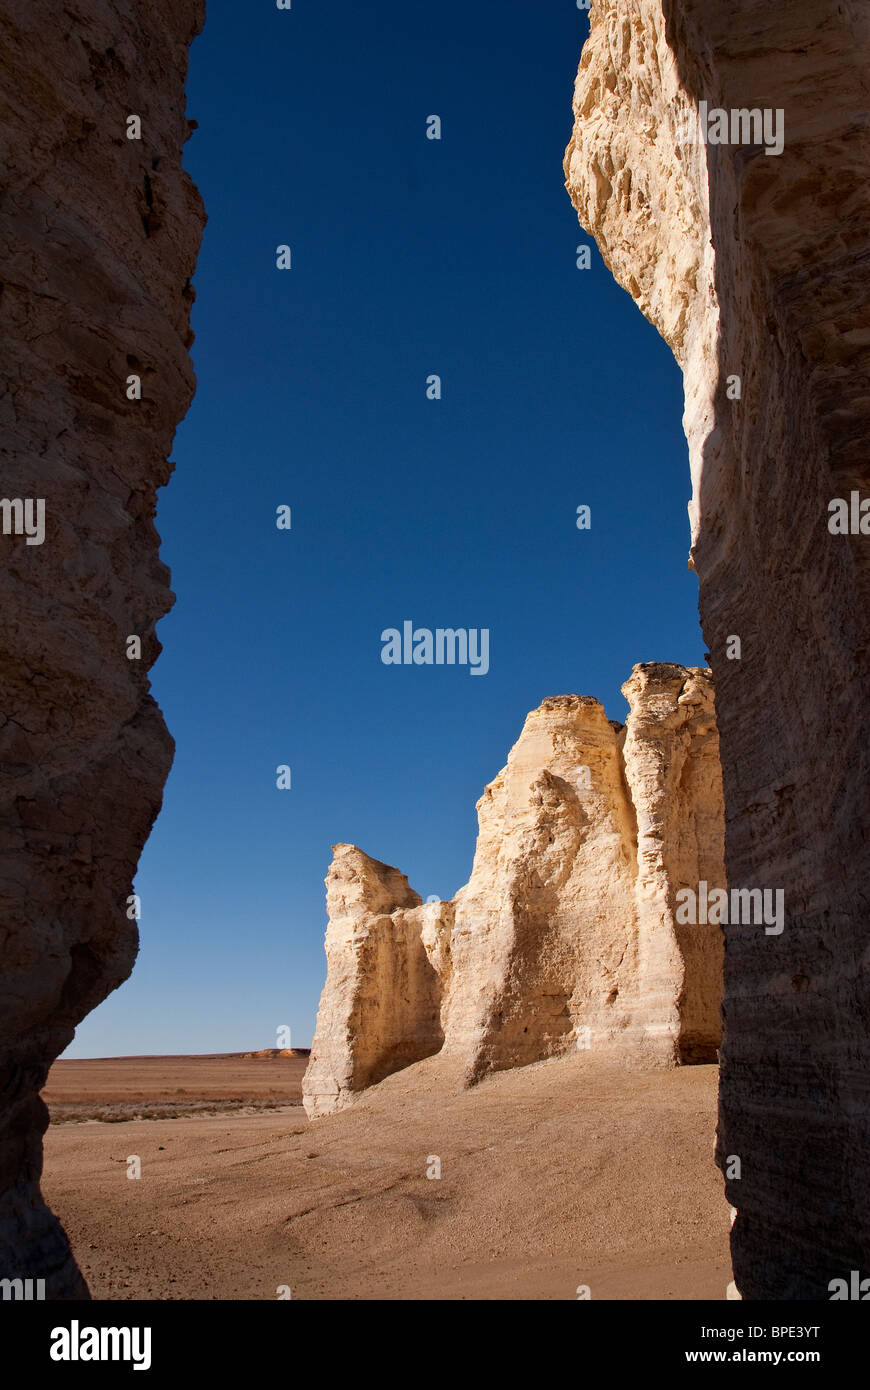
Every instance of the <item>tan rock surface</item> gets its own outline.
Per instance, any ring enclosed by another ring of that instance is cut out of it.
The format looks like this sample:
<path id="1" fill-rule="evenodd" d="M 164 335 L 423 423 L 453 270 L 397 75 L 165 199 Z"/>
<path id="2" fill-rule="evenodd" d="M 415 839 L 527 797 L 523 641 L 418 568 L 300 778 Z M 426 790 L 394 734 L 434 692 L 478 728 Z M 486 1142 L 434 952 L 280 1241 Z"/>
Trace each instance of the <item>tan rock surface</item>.
<path id="1" fill-rule="evenodd" d="M 579 1046 L 579 1028 L 589 1028 L 592 1048 L 612 1041 L 631 1023 L 620 996 L 622 983 L 636 965 L 633 925 L 634 819 L 623 782 L 617 735 L 598 701 L 589 697 L 563 696 L 549 699 L 530 715 L 502 773 L 488 786 L 477 806 L 480 826 L 471 880 L 456 896 L 456 920 L 452 936 L 453 986 L 445 1009 L 446 1052 L 461 1054 L 471 1081 L 489 1069 L 520 1065 Z"/>
<path id="2" fill-rule="evenodd" d="M 303 1090 L 309 1115 L 330 1114 L 386 1074 L 443 1048 L 443 1058 L 473 1084 L 484 1074 L 576 1050 L 615 1051 L 647 1066 L 716 1059 L 722 944 L 716 926 L 675 926 L 674 895 L 680 887 L 724 885 L 721 792 L 712 686 L 707 671 L 672 665 L 638 665 L 624 690 L 632 708 L 625 729 L 609 720 L 597 699 L 572 695 L 550 698 L 530 714 L 505 766 L 478 802 L 479 832 L 471 879 L 452 902 L 422 907 L 403 875 L 351 846 L 337 846 L 328 881 L 327 977 Z"/>
<path id="3" fill-rule="evenodd" d="M 729 886 L 785 891 L 786 923 L 781 936 L 738 924 L 726 927 L 719 1155 L 740 1157 L 743 1175 L 727 1179 L 727 1195 L 738 1213 L 732 1236 L 737 1287 L 745 1298 L 826 1299 L 830 1279 L 870 1269 L 870 1005 L 868 1001 L 870 838 L 867 653 L 870 649 L 870 541 L 828 533 L 828 502 L 855 489 L 870 497 L 867 439 L 870 416 L 870 141 L 868 133 L 870 6 L 814 0 L 783 7 L 755 0 L 596 0 L 575 86 L 575 128 L 566 158 L 567 185 L 583 226 L 595 236 L 607 265 L 670 345 L 683 371 L 692 488 L 692 555 L 699 582 L 701 620 L 714 674 L 725 795 Z M 703 100 L 712 108 L 783 110 L 785 139 L 782 155 L 769 156 L 758 146 L 689 143 L 677 135 L 680 121 Z M 730 636 L 741 638 L 742 659 L 727 659 Z M 741 378 L 741 398 L 728 399 L 729 376 Z"/>
<path id="4" fill-rule="evenodd" d="M 421 907 L 421 900 L 398 870 L 373 859 L 352 845 L 339 844 L 333 847 L 334 858 L 326 880 L 329 921 L 326 938 L 328 976 L 320 1004 L 316 1031 L 304 1085 L 306 1110 L 312 1117 L 341 1107 L 349 1095 L 379 1081 L 389 1073 L 438 1051 L 442 1043 L 439 978 L 421 937 L 425 926 L 430 936 L 434 926 L 432 909 Z"/>
<path id="5" fill-rule="evenodd" d="M 0 115 L 5 135 L 3 200 L 0 206 L 4 380 L 0 390 L 0 438 L 4 497 L 45 501 L 43 544 L 28 545 L 21 535 L 2 535 L 0 674 L 0 1182 L 0 1277 L 45 1277 L 48 1297 L 81 1296 L 85 1291 L 62 1231 L 40 1197 L 41 1137 L 48 1118 L 38 1094 L 52 1060 L 70 1043 L 76 1024 L 129 975 L 137 951 L 138 927 L 126 914 L 139 854 L 159 807 L 174 747 L 149 691 L 148 670 L 160 651 L 154 627 L 173 602 L 154 524 L 156 490 L 170 478 L 169 450 L 195 385 L 188 355 L 192 272 L 204 218 L 200 201 L 180 163 L 189 131 L 183 96 L 188 44 L 203 20 L 203 0 L 159 0 L 134 10 L 112 0 L 82 0 L 72 8 L 40 0 L 9 0 L 0 7 Z M 142 141 L 125 138 L 130 113 L 142 117 Z M 126 399 L 128 375 L 141 376 L 142 400 Z M 142 637 L 141 660 L 126 659 L 128 636 Z"/>
<path id="6" fill-rule="evenodd" d="M 663 664 L 638 665 L 622 689 L 631 706 L 623 748 L 626 780 L 637 817 L 637 876 L 634 888 L 638 958 L 638 1009 L 649 1038 L 660 1027 L 664 1039 L 675 1040 L 680 1061 L 714 1061 L 720 1037 L 720 1004 L 722 985 L 722 939 L 720 930 L 700 924 L 679 925 L 674 914 L 676 893 L 686 887 L 697 893 L 699 884 L 724 887 L 724 832 L 722 783 L 712 686 L 708 671 Z"/>

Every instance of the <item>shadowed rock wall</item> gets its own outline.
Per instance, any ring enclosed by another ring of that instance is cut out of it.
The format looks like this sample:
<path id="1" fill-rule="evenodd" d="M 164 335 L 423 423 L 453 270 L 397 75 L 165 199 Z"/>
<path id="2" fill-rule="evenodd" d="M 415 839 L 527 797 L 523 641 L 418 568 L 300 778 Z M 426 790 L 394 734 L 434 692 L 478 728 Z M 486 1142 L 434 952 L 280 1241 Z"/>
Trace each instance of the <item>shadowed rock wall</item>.
<path id="1" fill-rule="evenodd" d="M 831 535 L 830 500 L 869 497 L 868 426 L 870 419 L 870 139 L 870 7 L 858 0 L 805 0 L 781 7 L 764 0 L 596 0 L 576 84 L 574 133 L 565 159 L 568 187 L 583 226 L 593 234 L 611 271 L 669 343 L 683 371 L 692 485 L 692 561 L 699 578 L 701 619 L 715 680 L 726 810 L 726 868 L 729 887 L 784 890 L 786 922 L 779 936 L 749 925 L 726 926 L 719 1162 L 739 1157 L 742 1173 L 725 1184 L 738 1215 L 731 1235 L 736 1282 L 744 1298 L 827 1298 L 830 1280 L 870 1271 L 870 999 L 870 746 L 868 742 L 870 615 L 867 534 Z M 716 144 L 687 136 L 686 119 L 706 101 L 709 109 L 783 112 L 783 152 L 767 155 L 763 143 Z M 727 659 L 729 638 L 741 638 L 741 659 Z"/>
<path id="2" fill-rule="evenodd" d="M 157 489 L 169 480 L 172 437 L 192 398 L 190 284 L 204 220 L 202 205 L 180 162 L 189 130 L 183 97 L 189 43 L 204 21 L 204 0 L 152 0 L 144 6 L 89 0 L 67 7 L 44 0 L 3 0 L 0 4 L 0 114 L 4 143 L 0 223 L 0 317 L 5 345 L 0 407 L 3 499 L 44 503 L 44 538 L 16 530 L 16 508 L 10 505 L 2 546 L 0 668 L 0 1277 L 45 1278 L 47 1298 L 87 1296 L 60 1225 L 42 1202 L 39 1187 L 47 1112 L 38 1095 L 51 1063 L 70 1042 L 77 1023 L 131 974 L 139 933 L 127 904 L 140 852 L 159 808 L 174 746 L 149 690 L 148 671 L 160 651 L 154 627 L 173 602 L 154 524 Z M 127 116 L 141 117 L 141 140 L 127 139 Z M 140 377 L 142 399 L 127 399 L 129 376 Z M 141 638 L 141 658 L 128 660 L 128 637 Z"/>

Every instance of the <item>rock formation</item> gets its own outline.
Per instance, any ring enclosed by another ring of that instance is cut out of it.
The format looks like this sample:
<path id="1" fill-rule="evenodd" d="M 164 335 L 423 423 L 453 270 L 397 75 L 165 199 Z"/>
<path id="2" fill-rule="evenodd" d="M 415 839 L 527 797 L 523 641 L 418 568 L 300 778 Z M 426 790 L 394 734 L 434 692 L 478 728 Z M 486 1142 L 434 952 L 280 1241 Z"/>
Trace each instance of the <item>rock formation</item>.
<path id="1" fill-rule="evenodd" d="M 613 274 L 669 343 L 683 372 L 692 486 L 692 562 L 699 579 L 701 619 L 716 686 L 726 811 L 726 868 L 729 885 L 785 892 L 786 922 L 779 936 L 733 923 L 726 928 L 719 1159 L 737 1217 L 731 1234 L 736 1282 L 743 1298 L 826 1299 L 831 1279 L 870 1271 L 870 998 L 870 824 L 867 655 L 870 650 L 870 538 L 828 531 L 830 501 L 870 496 L 867 437 L 870 414 L 870 187 L 867 180 L 870 7 L 852 1 L 778 6 L 763 0 L 596 0 L 575 88 L 575 126 L 565 163 L 569 193 Z M 699 137 L 704 102 L 708 111 L 781 113 L 785 144 L 777 155 L 760 142 L 720 144 Z"/>
<path id="2" fill-rule="evenodd" d="M 421 899 L 398 870 L 373 859 L 354 846 L 342 844 L 333 847 L 334 857 L 326 880 L 329 921 L 326 938 L 328 977 L 321 1001 L 317 1032 L 304 1082 L 306 1110 L 313 1117 L 339 1108 L 348 1095 L 379 1081 L 388 1074 L 438 1051 L 444 1039 L 440 1021 L 441 984 L 449 960 L 441 944 L 449 940 L 450 903 L 421 906 Z"/>
<path id="3" fill-rule="evenodd" d="M 598 700 L 572 695 L 550 698 L 530 714 L 505 766 L 478 802 L 479 832 L 471 879 L 452 902 L 423 905 L 402 874 L 350 845 L 338 845 L 327 879 L 327 976 L 303 1090 L 309 1115 L 329 1114 L 390 1073 L 439 1051 L 458 1062 L 469 1085 L 489 1071 L 518 1066 L 581 1047 L 615 1051 L 643 1065 L 714 1059 L 719 1040 L 721 941 L 718 926 L 677 924 L 674 899 L 681 888 L 724 886 L 722 798 L 712 685 L 708 671 L 667 664 L 638 665 L 623 689 L 631 708 L 626 728 L 608 720 Z"/>
<path id="4" fill-rule="evenodd" d="M 204 0 L 156 0 L 134 10 L 113 0 L 82 0 L 72 9 L 41 0 L 5 0 L 0 7 L 0 104 L 7 154 L 0 218 L 4 381 L 0 388 L 0 446 L 3 455 L 2 676 L 2 837 L 0 861 L 0 1277 L 46 1279 L 46 1297 L 83 1297 L 87 1292 L 58 1223 L 42 1201 L 39 1185 L 47 1111 L 38 1096 L 51 1062 L 71 1041 L 76 1024 L 131 973 L 139 935 L 128 902 L 138 858 L 159 806 L 174 747 L 149 691 L 148 670 L 161 650 L 153 629 L 173 601 L 154 523 L 156 490 L 169 480 L 172 436 L 195 385 L 189 357 L 193 270 L 204 218 L 201 203 L 180 162 L 189 130 L 183 97 L 188 45 L 204 19 Z M 44 538 L 20 526 L 25 503 L 43 502 Z M 130 114 L 141 119 L 141 139 L 128 138 Z M 141 399 L 128 398 L 134 376 L 141 381 Z"/>

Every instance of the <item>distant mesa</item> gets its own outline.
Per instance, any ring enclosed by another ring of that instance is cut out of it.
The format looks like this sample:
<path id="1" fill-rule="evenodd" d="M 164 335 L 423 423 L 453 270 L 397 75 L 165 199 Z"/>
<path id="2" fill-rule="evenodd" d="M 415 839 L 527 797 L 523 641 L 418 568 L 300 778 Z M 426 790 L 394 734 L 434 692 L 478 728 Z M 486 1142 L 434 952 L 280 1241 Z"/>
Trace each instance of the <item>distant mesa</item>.
<path id="1" fill-rule="evenodd" d="M 268 1060 L 280 1058 L 305 1058 L 310 1056 L 311 1049 L 289 1048 L 281 1049 L 265 1049 L 237 1054 L 234 1054 L 244 1059 L 264 1059 Z"/>
<path id="2" fill-rule="evenodd" d="M 399 870 L 348 844 L 337 844 L 326 882 L 329 919 L 326 935 L 327 975 L 303 1089 L 306 1111 L 312 1118 L 341 1109 L 361 1091 L 400 1069 L 437 1053 L 458 1062 L 469 1086 L 491 1071 L 521 1066 L 575 1050 L 609 1051 L 651 1067 L 715 1061 L 719 1040 L 723 940 L 718 926 L 682 926 L 675 920 L 676 894 L 680 888 L 725 887 L 723 794 L 711 672 L 705 669 L 660 663 L 638 664 L 622 689 L 631 707 L 625 727 L 608 719 L 598 699 L 574 695 L 551 696 L 529 715 L 506 764 L 478 801 L 479 831 L 471 878 L 452 901 L 424 903 Z"/>

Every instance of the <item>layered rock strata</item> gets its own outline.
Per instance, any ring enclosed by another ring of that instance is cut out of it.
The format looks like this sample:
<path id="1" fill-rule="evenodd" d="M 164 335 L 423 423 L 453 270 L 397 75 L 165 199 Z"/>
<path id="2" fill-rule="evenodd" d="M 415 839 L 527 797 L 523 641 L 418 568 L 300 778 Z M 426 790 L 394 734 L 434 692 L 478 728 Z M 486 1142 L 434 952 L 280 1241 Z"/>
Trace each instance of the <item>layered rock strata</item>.
<path id="1" fill-rule="evenodd" d="M 870 995 L 870 756 L 866 662 L 870 645 L 870 537 L 828 529 L 832 499 L 870 498 L 870 201 L 868 116 L 870 7 L 852 0 L 773 6 L 765 0 L 596 0 L 575 88 L 575 126 L 565 163 L 569 193 L 610 269 L 670 345 L 683 372 L 692 487 L 692 562 L 699 579 L 701 620 L 714 674 L 726 805 L 726 865 L 729 885 L 785 892 L 785 926 L 778 936 L 733 922 L 726 927 L 719 1160 L 737 1217 L 731 1235 L 736 1283 L 744 1298 L 827 1299 L 832 1279 L 870 1275 Z M 781 152 L 754 127 L 743 139 L 741 113 L 756 110 L 783 132 Z M 730 143 L 703 116 L 726 112 Z"/>
<path id="2" fill-rule="evenodd" d="M 473 1083 L 489 1071 L 523 1065 L 579 1047 L 615 1051 L 644 1065 L 715 1059 L 719 1037 L 721 934 L 715 925 L 677 925 L 676 896 L 681 888 L 724 886 L 722 800 L 712 683 L 706 670 L 663 664 L 638 665 L 623 689 L 631 708 L 626 727 L 608 720 L 598 700 L 572 695 L 550 698 L 530 714 L 505 766 L 478 802 L 479 833 L 470 882 L 450 902 L 423 905 L 402 874 L 350 845 L 337 846 L 327 880 L 327 976 L 303 1090 L 309 1115 L 328 1114 L 392 1071 L 440 1051 Z"/>
<path id="3" fill-rule="evenodd" d="M 50 1064 L 71 1041 L 76 1024 L 129 975 L 138 948 L 131 879 L 160 802 L 174 747 L 149 689 L 148 671 L 160 651 L 154 627 L 173 601 L 154 523 L 156 492 L 170 478 L 169 450 L 195 386 L 189 357 L 193 270 L 204 218 L 200 201 L 180 162 L 189 131 L 184 98 L 187 46 L 204 19 L 204 0 L 156 0 L 144 7 L 90 0 L 66 8 L 43 0 L 0 4 L 0 117 L 6 141 L 0 225 L 4 378 L 0 391 L 3 508 L 0 700 L 0 1277 L 45 1279 L 48 1298 L 87 1296 L 64 1234 L 40 1197 L 41 1143 L 48 1116 L 39 1096 Z"/>

